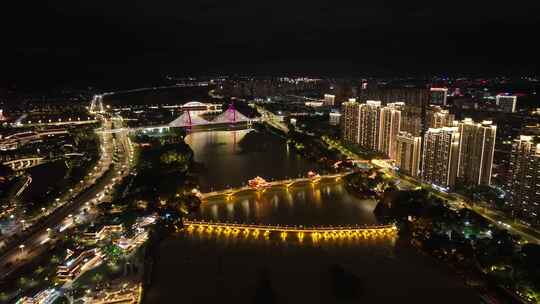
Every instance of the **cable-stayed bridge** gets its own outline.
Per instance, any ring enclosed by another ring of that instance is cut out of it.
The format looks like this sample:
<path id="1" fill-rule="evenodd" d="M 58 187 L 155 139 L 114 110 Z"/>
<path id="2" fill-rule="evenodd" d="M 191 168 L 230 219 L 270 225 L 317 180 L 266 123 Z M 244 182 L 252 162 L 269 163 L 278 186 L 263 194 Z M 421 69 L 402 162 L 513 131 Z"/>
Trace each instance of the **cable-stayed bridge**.
<path id="1" fill-rule="evenodd" d="M 245 125 L 249 127 L 254 122 L 260 120 L 256 118 L 249 118 L 235 109 L 233 104 L 231 103 L 227 110 L 210 120 L 207 120 L 197 114 L 197 111 L 186 110 L 178 117 L 168 124 L 164 125 L 150 126 L 105 130 L 97 131 L 100 132 L 114 133 L 124 131 L 132 131 L 155 130 L 171 128 L 183 128 L 190 129 L 194 127 L 205 126 L 235 125 L 247 124 Z"/>
<path id="2" fill-rule="evenodd" d="M 233 104 L 231 103 L 228 108 L 228 109 L 211 120 L 207 120 L 198 115 L 193 113 L 190 111 L 186 111 L 176 119 L 169 123 L 168 127 L 185 127 L 190 128 L 196 126 L 200 126 L 216 124 L 230 124 L 245 123 L 250 124 L 257 119 L 252 119 L 247 117 L 235 109 Z"/>

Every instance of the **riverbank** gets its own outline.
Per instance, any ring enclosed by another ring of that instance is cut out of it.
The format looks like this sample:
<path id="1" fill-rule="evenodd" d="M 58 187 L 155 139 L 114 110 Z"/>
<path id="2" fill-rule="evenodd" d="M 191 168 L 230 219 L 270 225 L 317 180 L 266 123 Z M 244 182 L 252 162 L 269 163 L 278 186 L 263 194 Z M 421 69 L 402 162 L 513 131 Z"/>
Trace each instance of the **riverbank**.
<path id="1" fill-rule="evenodd" d="M 408 300 L 423 303 L 478 303 L 477 299 L 472 292 L 461 284 L 459 278 L 433 267 L 425 258 L 395 247 L 395 239 L 379 239 L 337 240 L 314 245 L 307 237 L 302 243 L 291 236 L 284 241 L 280 238 L 267 240 L 250 236 L 227 237 L 210 234 L 188 234 L 179 231 L 162 241 L 153 266 L 152 284 L 147 291 L 146 303 L 176 303 L 180 296 L 185 302 L 198 303 L 221 301 L 241 303 L 251 303 L 260 296 L 262 286 L 269 282 L 278 302 L 294 302 L 335 303 L 342 301 L 339 295 L 354 290 L 358 291 L 356 300 L 384 303 Z M 350 194 L 341 182 L 331 183 L 307 183 L 273 189 L 258 193 L 248 192 L 236 195 L 229 200 L 215 199 L 202 205 L 200 212 L 193 214 L 195 218 L 224 222 L 314 226 L 318 225 L 377 224 L 373 211 L 377 202 Z M 249 136 L 236 131 L 227 133 L 192 134 L 186 140 L 193 149 L 195 161 L 204 163 L 208 170 L 198 173 L 202 189 L 215 185 L 218 190 L 225 185 L 242 184 L 255 175 L 279 179 L 307 171 L 316 164 L 290 148 L 282 137 L 268 138 L 256 132 Z M 344 281 L 350 287 L 340 291 L 331 286 Z M 243 149 L 243 140 L 251 149 Z M 420 275 L 411 277 L 412 272 Z M 358 279 L 349 280 L 351 276 Z"/>
<path id="2" fill-rule="evenodd" d="M 539 278 L 537 261 L 540 257 L 540 246 L 533 244 L 523 244 L 504 229 L 494 226 L 482 216 L 469 209 L 451 209 L 443 199 L 434 195 L 428 190 L 422 189 L 411 191 L 403 191 L 391 190 L 386 192 L 375 210 L 378 216 L 387 220 L 397 222 L 400 229 L 400 238 L 407 240 L 421 252 L 435 258 L 455 271 L 473 288 L 480 294 L 506 303 L 508 298 L 519 297 L 525 302 L 534 303 L 538 302 L 537 283 Z"/>

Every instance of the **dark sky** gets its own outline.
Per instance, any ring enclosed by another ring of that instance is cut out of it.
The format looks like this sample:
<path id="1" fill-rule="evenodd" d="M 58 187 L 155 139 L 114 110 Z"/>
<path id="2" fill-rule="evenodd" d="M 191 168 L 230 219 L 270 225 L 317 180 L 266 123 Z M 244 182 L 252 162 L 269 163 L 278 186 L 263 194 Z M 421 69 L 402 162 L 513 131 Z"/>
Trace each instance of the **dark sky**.
<path id="1" fill-rule="evenodd" d="M 540 1 L 378 1 L 305 1 L 301 0 L 275 1 L 253 0 L 249 1 L 179 0 L 170 1 L 74 0 L 17 0 L 3 8 L 0 14 L 2 59 L 6 64 L 0 67 L 2 78 L 13 81 L 28 81 L 67 82 L 76 80 L 135 79 L 172 73 L 180 75 L 225 72 L 340 74 L 393 73 L 403 74 L 481 72 L 492 73 L 537 72 L 539 67 Z"/>

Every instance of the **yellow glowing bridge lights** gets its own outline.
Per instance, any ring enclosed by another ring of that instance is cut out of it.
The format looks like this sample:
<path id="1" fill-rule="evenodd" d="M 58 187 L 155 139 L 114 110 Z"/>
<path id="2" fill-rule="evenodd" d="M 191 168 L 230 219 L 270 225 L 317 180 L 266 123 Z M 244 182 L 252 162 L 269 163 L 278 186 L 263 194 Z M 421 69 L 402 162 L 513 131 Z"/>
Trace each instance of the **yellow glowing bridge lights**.
<path id="1" fill-rule="evenodd" d="M 280 236 L 283 241 L 285 241 L 287 237 L 287 232 L 283 231 L 284 232 L 281 232 Z"/>
<path id="2" fill-rule="evenodd" d="M 216 232 L 218 235 L 222 233 L 227 236 L 231 235 L 234 236 L 242 235 L 247 238 L 252 234 L 256 239 L 261 232 L 265 239 L 269 239 L 272 232 L 275 232 L 286 237 L 290 233 L 295 234 L 300 242 L 309 235 L 314 242 L 321 240 L 332 240 L 357 238 L 378 237 L 386 237 L 394 235 L 397 231 L 397 227 L 391 225 L 375 226 L 360 228 L 358 226 L 344 227 L 298 227 L 263 225 L 232 224 L 224 223 L 198 222 L 194 221 L 185 221 L 189 233 L 193 231 L 211 233 Z"/>
<path id="3" fill-rule="evenodd" d="M 310 182 L 312 185 L 317 183 L 323 179 L 334 179 L 338 180 L 351 173 L 339 173 L 341 174 L 325 175 L 319 177 L 321 178 L 313 179 L 308 177 L 304 178 L 291 179 L 269 182 L 269 187 L 281 186 L 285 186 L 287 189 L 291 186 L 297 183 L 304 182 Z M 205 193 L 201 193 L 201 199 L 206 200 L 216 196 L 224 196 L 227 201 L 231 200 L 232 197 L 238 193 L 245 191 L 250 191 L 255 190 L 256 195 L 259 195 L 267 190 L 269 188 L 253 188 L 248 186 L 244 186 L 244 187 L 228 189 L 220 191 L 216 191 Z"/>

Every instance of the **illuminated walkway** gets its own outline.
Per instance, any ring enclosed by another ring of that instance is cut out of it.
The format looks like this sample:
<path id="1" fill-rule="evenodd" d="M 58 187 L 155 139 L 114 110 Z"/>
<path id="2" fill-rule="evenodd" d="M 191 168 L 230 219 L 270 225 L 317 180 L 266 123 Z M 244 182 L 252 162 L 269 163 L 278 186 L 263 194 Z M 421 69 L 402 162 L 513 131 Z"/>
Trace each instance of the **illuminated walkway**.
<path id="1" fill-rule="evenodd" d="M 213 197 L 224 196 L 229 199 L 236 194 L 241 192 L 248 191 L 253 191 L 264 192 L 266 189 L 279 186 L 283 186 L 287 188 L 297 183 L 307 182 L 316 183 L 320 181 L 314 181 L 307 177 L 303 177 L 305 178 L 301 178 L 282 180 L 274 181 L 268 183 L 268 187 L 259 189 L 255 189 L 249 186 L 234 188 L 204 193 L 200 193 L 199 196 L 202 200 L 207 200 Z M 320 180 L 338 180 L 351 173 L 339 173 L 341 174 L 326 175 L 322 175 Z"/>
<path id="2" fill-rule="evenodd" d="M 398 228 L 394 225 L 351 226 L 337 226 L 339 227 L 325 226 L 308 227 L 298 226 L 262 225 L 239 224 L 199 221 L 183 220 L 188 232 L 194 232 L 230 236 L 252 236 L 256 238 L 260 236 L 269 237 L 271 233 L 279 233 L 280 237 L 284 240 L 290 235 L 296 236 L 300 241 L 309 236 L 313 241 L 336 239 L 351 238 L 375 238 L 396 236 Z"/>

